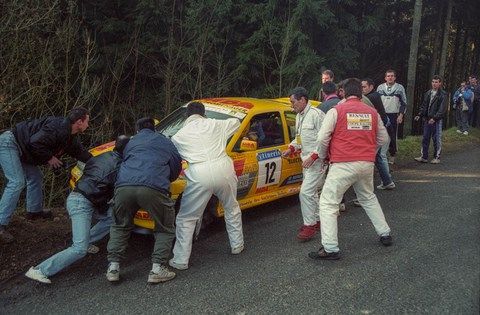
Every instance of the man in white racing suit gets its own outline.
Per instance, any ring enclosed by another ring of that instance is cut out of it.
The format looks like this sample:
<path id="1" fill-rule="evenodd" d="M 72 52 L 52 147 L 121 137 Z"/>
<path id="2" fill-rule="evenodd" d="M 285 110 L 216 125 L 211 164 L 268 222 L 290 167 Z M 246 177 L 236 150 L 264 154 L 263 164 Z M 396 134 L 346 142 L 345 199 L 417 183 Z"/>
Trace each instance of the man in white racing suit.
<path id="1" fill-rule="evenodd" d="M 310 105 L 308 101 L 308 95 L 306 89 L 302 87 L 298 87 L 293 89 L 290 96 L 290 100 L 293 110 L 297 113 L 296 118 L 296 136 L 290 144 L 288 149 L 281 154 L 285 157 L 299 151 L 302 160 L 303 174 L 303 179 L 299 195 L 303 220 L 303 225 L 297 235 L 298 240 L 305 241 L 312 239 L 320 228 L 318 204 L 319 198 L 318 191 L 323 185 L 325 177 L 325 173 L 322 169 L 323 165 L 323 161 L 316 161 L 318 158 L 317 150 L 318 146 L 317 137 L 325 115 L 324 112 Z"/>
<path id="2" fill-rule="evenodd" d="M 241 211 L 237 199 L 237 179 L 232 159 L 225 152 L 226 142 L 240 126 L 240 121 L 234 117 L 224 120 L 210 119 L 205 117 L 205 108 L 203 104 L 198 102 L 193 102 L 187 105 L 187 119 L 181 129 L 172 137 L 172 141 L 177 148 L 182 158 L 188 162 L 188 167 L 185 171 L 187 184 L 182 196 L 180 209 L 176 219 L 176 240 L 173 251 L 174 256 L 169 262 L 170 266 L 180 270 L 188 269 L 188 265 L 191 252 L 193 236 L 197 222 L 201 219 L 206 206 L 212 195 L 216 196 L 223 206 L 227 232 L 229 238 L 232 254 L 240 254 L 244 248 Z"/>

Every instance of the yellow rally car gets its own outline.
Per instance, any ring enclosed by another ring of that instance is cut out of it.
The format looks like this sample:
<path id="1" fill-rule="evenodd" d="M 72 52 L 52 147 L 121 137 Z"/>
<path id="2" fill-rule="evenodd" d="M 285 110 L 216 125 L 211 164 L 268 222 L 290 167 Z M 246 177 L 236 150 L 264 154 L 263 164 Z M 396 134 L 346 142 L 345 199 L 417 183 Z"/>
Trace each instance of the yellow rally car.
<path id="1" fill-rule="evenodd" d="M 286 149 L 295 136 L 295 113 L 291 108 L 288 98 L 275 99 L 229 98 L 209 98 L 197 100 L 205 105 L 207 118 L 224 119 L 235 117 L 241 120 L 241 126 L 228 142 L 226 149 L 227 154 L 233 159 L 238 181 L 237 198 L 242 210 L 298 193 L 302 179 L 302 173 L 301 160 L 298 154 L 282 159 L 281 152 Z M 186 104 L 176 110 L 156 125 L 156 130 L 168 137 L 172 137 L 182 126 L 186 118 Z M 205 222 L 210 222 L 212 217 L 223 217 L 223 208 L 216 198 L 212 197 L 204 214 L 204 218 L 210 218 Z M 176 202 L 177 211 L 181 200 L 181 196 L 186 183 L 183 172 L 179 178 L 171 184 L 172 197 Z M 153 229 L 154 224 L 146 211 L 140 209 L 135 216 L 134 222 L 137 227 L 149 230 Z M 71 173 L 70 185 L 72 189 L 82 173 L 83 163 L 79 162 L 73 169 Z M 90 150 L 94 156 L 113 149 L 114 141 Z M 313 102 L 313 106 L 318 106 L 318 102 Z M 184 169 L 189 166 L 184 163 Z"/>

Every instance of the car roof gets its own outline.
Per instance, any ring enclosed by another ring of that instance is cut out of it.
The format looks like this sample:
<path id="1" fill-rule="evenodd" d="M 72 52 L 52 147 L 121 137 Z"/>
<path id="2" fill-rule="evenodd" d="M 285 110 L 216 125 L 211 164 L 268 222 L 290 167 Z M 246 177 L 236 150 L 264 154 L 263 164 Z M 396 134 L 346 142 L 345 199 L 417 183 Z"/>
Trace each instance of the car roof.
<path id="1" fill-rule="evenodd" d="M 195 100 L 202 103 L 207 104 L 215 105 L 247 113 L 252 110 L 277 110 L 282 109 L 287 110 L 291 108 L 290 103 L 288 98 L 274 99 L 265 99 L 242 97 L 219 97 L 217 98 L 206 98 Z"/>

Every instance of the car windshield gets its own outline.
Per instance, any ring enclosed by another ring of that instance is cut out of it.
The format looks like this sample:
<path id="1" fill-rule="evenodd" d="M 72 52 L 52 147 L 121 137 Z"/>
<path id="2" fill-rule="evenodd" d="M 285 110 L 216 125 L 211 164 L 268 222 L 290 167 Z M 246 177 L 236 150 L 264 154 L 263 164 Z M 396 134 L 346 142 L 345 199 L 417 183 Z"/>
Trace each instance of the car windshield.
<path id="1" fill-rule="evenodd" d="M 179 108 L 169 115 L 164 119 L 156 126 L 156 130 L 166 136 L 170 138 L 177 133 L 184 123 L 187 118 L 186 115 L 186 105 Z M 204 104 L 206 117 L 209 118 L 224 120 L 230 118 L 237 118 L 242 121 L 246 115 L 243 113 L 234 111 L 223 107 Z"/>

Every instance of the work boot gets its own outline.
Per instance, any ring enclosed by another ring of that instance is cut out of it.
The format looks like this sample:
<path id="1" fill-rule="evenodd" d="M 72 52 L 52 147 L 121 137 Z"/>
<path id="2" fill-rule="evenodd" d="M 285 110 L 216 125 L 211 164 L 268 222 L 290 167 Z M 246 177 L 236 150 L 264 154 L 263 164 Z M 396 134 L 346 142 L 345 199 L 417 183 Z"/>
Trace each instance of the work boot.
<path id="1" fill-rule="evenodd" d="M 14 241 L 14 239 L 13 235 L 9 233 L 6 229 L 6 226 L 2 225 L 0 225 L 0 241 L 6 243 L 10 243 Z"/>
<path id="2" fill-rule="evenodd" d="M 316 224 L 312 224 L 314 225 L 303 225 L 300 229 L 299 233 L 297 235 L 297 239 L 299 239 L 301 241 L 307 241 L 313 238 L 317 232 L 316 227 L 315 229 Z"/>
<path id="3" fill-rule="evenodd" d="M 154 265 L 148 276 L 148 278 L 147 282 L 150 283 L 157 283 L 164 282 L 168 281 L 172 279 L 177 275 L 166 267 L 167 266 L 155 264 Z"/>

